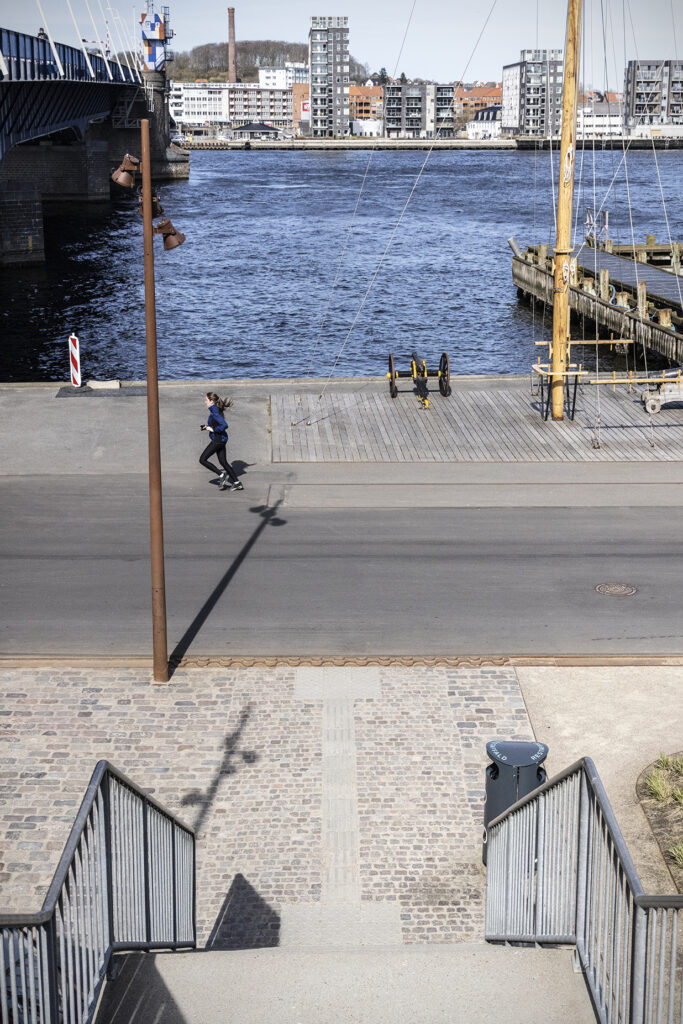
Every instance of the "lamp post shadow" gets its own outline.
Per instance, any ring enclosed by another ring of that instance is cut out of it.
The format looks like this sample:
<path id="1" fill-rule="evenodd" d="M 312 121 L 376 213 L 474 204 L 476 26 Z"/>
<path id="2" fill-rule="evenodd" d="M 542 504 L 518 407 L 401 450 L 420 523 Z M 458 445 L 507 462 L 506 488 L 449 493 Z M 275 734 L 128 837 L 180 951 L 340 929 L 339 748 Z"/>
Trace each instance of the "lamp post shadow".
<path id="1" fill-rule="evenodd" d="M 277 512 L 283 500 L 281 499 L 273 506 L 255 506 L 249 510 L 259 516 L 261 520 L 251 535 L 202 606 L 171 653 L 169 660 L 169 675 L 171 676 L 180 663 L 227 588 L 265 529 L 269 526 L 276 527 L 286 525 L 287 521 L 278 517 Z"/>

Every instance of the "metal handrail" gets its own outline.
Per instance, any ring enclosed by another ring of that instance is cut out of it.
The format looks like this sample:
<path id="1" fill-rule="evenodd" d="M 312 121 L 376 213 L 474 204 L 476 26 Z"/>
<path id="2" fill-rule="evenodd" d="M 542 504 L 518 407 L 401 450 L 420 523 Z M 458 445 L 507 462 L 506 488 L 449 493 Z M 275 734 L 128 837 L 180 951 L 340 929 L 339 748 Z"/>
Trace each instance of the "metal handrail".
<path id="1" fill-rule="evenodd" d="M 195 833 L 104 759 L 96 766 L 40 911 L 33 914 L 0 914 L 0 1022 L 39 1021 L 43 1024 L 57 1024 L 61 1021 L 82 1024 L 91 1022 L 112 953 L 119 950 L 194 948 L 196 944 Z"/>
<path id="2" fill-rule="evenodd" d="M 592 759 L 583 758 L 520 800 L 487 826 L 486 940 L 545 944 L 573 943 L 590 991 L 597 1019 L 604 1024 L 671 1024 L 683 1021 L 683 895 L 646 895 Z"/>
<path id="3" fill-rule="evenodd" d="M 113 58 L 107 61 L 101 55 L 88 54 L 94 79 L 82 50 L 62 43 L 54 43 L 57 57 L 61 63 L 62 75 L 50 41 L 0 27 L 0 51 L 4 58 L 4 68 L 0 66 L 0 81 L 40 81 L 53 79 L 119 84 L 129 84 L 133 79 L 125 75 Z"/>

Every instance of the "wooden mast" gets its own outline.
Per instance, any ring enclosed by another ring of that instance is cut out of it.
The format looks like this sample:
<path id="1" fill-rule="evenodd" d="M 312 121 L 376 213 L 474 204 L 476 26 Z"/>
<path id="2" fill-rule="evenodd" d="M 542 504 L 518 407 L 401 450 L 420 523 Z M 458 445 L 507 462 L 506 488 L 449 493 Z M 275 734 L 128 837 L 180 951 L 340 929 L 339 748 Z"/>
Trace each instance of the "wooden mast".
<path id="1" fill-rule="evenodd" d="M 569 290 L 574 177 L 580 35 L 582 0 L 568 0 L 566 39 L 564 61 L 564 80 L 556 235 L 554 281 L 552 359 L 552 419 L 563 419 L 564 403 L 565 372 L 567 368 L 567 343 L 569 336 Z M 551 113 L 550 97 L 549 92 L 546 107 L 549 118 Z"/>

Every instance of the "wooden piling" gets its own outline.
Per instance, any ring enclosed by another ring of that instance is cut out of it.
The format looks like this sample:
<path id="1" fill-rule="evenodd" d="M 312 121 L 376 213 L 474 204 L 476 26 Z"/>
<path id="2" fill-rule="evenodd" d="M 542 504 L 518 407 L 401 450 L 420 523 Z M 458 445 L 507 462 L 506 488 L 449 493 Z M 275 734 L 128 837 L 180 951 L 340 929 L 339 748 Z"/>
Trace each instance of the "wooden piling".
<path id="1" fill-rule="evenodd" d="M 599 272 L 599 294 L 602 301 L 609 301 L 610 294 L 609 277 L 609 270 L 603 267 Z"/>
<path id="2" fill-rule="evenodd" d="M 644 319 L 648 318 L 647 307 L 647 283 L 644 281 L 638 281 L 637 288 L 637 305 L 638 315 Z"/>

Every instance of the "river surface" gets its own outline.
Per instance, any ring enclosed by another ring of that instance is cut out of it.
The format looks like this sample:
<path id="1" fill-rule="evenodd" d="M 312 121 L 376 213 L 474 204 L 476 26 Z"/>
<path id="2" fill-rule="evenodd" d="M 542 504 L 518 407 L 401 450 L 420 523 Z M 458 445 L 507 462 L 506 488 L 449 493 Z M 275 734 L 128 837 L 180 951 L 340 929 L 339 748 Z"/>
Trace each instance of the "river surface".
<path id="1" fill-rule="evenodd" d="M 554 234 L 550 159 L 548 153 L 454 151 L 426 152 L 192 152 L 190 180 L 160 187 L 165 213 L 188 238 L 183 247 L 165 253 L 158 238 L 155 242 L 159 374 L 162 379 L 373 375 L 383 373 L 390 350 L 404 369 L 414 347 L 434 367 L 442 350 L 450 353 L 452 373 L 491 374 L 526 372 L 538 353 L 533 342 L 548 336 L 548 318 L 519 302 L 511 281 L 509 235 L 520 243 L 551 242 Z M 139 379 L 145 376 L 144 302 L 141 222 L 133 196 L 122 192 L 110 205 L 46 220 L 47 263 L 39 268 L 5 268 L 0 275 L 0 381 L 63 380 L 68 377 L 67 339 L 72 330 L 80 337 L 83 379 Z M 635 238 L 651 233 L 664 242 L 668 237 L 662 192 L 673 239 L 683 239 L 682 151 L 628 154 L 628 181 Z M 621 152 L 587 152 L 577 157 L 577 238 L 581 242 L 587 206 L 604 203 L 610 214 L 610 235 L 616 242 L 630 242 L 629 208 Z"/>

